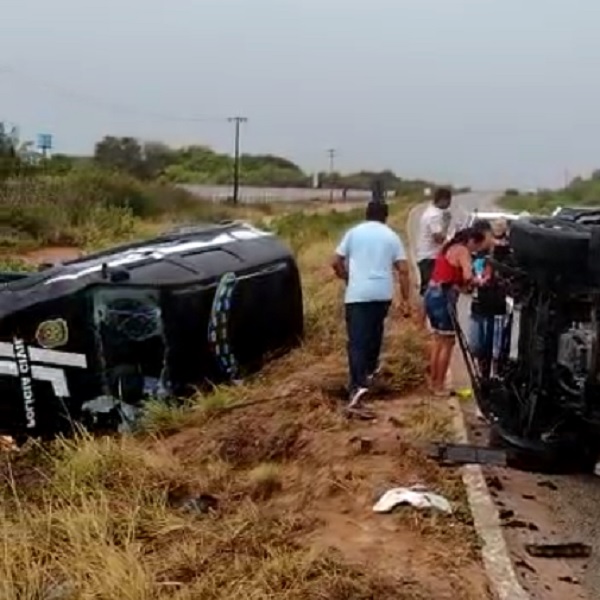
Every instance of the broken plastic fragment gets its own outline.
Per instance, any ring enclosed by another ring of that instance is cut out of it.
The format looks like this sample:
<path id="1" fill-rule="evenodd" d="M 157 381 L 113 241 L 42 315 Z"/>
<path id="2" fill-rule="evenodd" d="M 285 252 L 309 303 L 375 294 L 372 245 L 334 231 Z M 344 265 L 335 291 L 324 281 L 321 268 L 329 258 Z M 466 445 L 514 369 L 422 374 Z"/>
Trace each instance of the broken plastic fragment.
<path id="1" fill-rule="evenodd" d="M 105 414 L 109 413 L 113 410 L 118 406 L 119 401 L 114 398 L 110 396 L 101 396 L 94 399 L 90 400 L 86 402 L 82 405 L 82 411 L 91 413 L 93 414 L 98 413 Z"/>
<path id="2" fill-rule="evenodd" d="M 82 404 L 82 411 L 94 417 L 101 414 L 108 415 L 112 413 L 118 414 L 120 418 L 117 429 L 121 433 L 129 433 L 133 431 L 135 423 L 139 418 L 142 412 L 141 408 L 131 405 L 109 396 L 101 396 Z"/>
<path id="3" fill-rule="evenodd" d="M 452 508 L 447 499 L 440 495 L 426 491 L 422 486 L 414 486 L 409 488 L 403 487 L 391 489 L 384 493 L 373 507 L 373 511 L 377 513 L 390 513 L 395 508 L 402 505 L 409 505 L 419 509 L 434 509 L 446 513 L 452 513 Z"/>

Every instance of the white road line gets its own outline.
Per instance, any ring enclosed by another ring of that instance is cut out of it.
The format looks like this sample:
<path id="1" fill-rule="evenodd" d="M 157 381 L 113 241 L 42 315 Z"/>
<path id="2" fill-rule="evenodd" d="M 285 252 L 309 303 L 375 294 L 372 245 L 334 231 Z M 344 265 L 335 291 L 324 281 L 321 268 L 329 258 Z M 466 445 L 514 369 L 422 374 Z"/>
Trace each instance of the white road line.
<path id="1" fill-rule="evenodd" d="M 466 489 L 470 509 L 473 516 L 476 531 L 483 542 L 482 553 L 486 573 L 496 595 L 499 600 L 530 600 L 529 594 L 521 585 L 515 572 L 501 527 L 499 514 L 489 491 L 482 469 L 480 465 L 465 465 L 461 470 L 463 483 Z M 450 403 L 454 416 L 453 423 L 458 443 L 468 443 L 468 435 L 464 416 L 461 405 L 456 398 L 452 396 Z M 423 204 L 412 208 L 408 216 L 407 229 L 409 250 L 411 261 L 415 265 L 414 248 L 412 241 L 413 222 L 416 218 L 417 212 L 423 209 Z"/>

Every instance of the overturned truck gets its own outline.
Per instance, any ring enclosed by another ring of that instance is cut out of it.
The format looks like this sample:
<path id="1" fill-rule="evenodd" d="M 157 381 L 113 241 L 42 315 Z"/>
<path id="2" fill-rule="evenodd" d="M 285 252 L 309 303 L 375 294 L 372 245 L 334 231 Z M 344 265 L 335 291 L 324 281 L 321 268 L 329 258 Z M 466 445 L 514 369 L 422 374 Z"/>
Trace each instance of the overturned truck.
<path id="1" fill-rule="evenodd" d="M 496 362 L 491 359 L 491 341 L 489 342 L 487 368 L 472 359 L 464 335 L 460 332 L 459 341 L 469 369 L 477 402 L 490 423 L 496 439 L 518 454 L 521 467 L 534 470 L 591 470 L 598 460 L 600 453 L 600 230 L 595 220 L 585 215 L 580 219 L 563 219 L 556 217 L 522 219 L 511 224 L 510 249 L 491 260 L 494 276 L 490 285 L 503 292 L 508 300 L 500 308 L 497 301 L 483 307 L 490 324 L 500 315 L 503 328 L 503 344 Z"/>
<path id="2" fill-rule="evenodd" d="M 303 336 L 302 290 L 298 268 L 288 248 L 272 234 L 245 223 L 229 222 L 220 224 L 182 228 L 153 239 L 100 252 L 34 273 L 7 273 L 0 276 L 0 433 L 19 440 L 28 437 L 51 438 L 59 434 L 69 435 L 77 425 L 104 431 L 130 427 L 146 399 L 183 397 L 208 380 L 217 383 L 238 378 L 242 373 L 259 368 L 266 357 L 293 347 Z"/>

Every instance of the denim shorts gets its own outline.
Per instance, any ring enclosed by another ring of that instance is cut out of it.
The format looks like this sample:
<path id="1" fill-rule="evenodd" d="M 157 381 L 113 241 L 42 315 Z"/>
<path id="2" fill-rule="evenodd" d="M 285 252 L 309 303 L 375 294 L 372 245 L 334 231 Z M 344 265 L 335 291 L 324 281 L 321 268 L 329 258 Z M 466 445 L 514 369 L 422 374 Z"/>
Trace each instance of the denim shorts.
<path id="1" fill-rule="evenodd" d="M 424 301 L 424 307 L 432 329 L 436 333 L 443 335 L 454 335 L 456 330 L 454 317 L 456 313 L 456 304 L 458 296 L 456 290 L 435 285 L 430 285 L 425 292 Z"/>

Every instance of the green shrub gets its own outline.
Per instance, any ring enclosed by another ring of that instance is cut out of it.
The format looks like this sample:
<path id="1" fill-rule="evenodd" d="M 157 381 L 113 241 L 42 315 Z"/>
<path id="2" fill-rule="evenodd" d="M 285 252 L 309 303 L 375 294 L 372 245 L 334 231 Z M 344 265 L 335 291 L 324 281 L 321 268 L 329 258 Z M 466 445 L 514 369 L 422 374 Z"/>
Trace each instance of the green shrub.
<path id="1" fill-rule="evenodd" d="M 138 219 L 179 218 L 185 214 L 192 220 L 211 220 L 227 218 L 228 214 L 226 207 L 215 210 L 214 204 L 201 201 L 185 191 L 162 183 L 143 183 L 126 174 L 109 172 L 88 167 L 72 171 L 63 176 L 48 176 L 24 178 L 9 181 L 0 187 L 0 247 L 14 247 L 19 241 L 43 245 L 62 245 L 93 246 L 103 242 L 128 237 L 134 233 Z"/>

